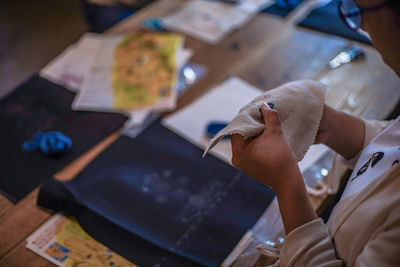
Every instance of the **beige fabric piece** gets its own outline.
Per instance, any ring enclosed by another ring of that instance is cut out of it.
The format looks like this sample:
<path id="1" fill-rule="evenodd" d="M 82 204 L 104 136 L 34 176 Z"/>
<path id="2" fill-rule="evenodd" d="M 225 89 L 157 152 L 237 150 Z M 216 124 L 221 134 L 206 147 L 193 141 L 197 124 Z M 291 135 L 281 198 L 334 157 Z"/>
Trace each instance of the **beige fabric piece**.
<path id="1" fill-rule="evenodd" d="M 288 143 L 294 152 L 298 162 L 302 159 L 309 148 L 315 140 L 323 110 L 325 92 L 327 86 L 319 82 L 308 80 L 301 80 L 288 83 L 274 89 L 268 91 L 256 98 L 240 110 L 238 115 L 223 129 L 211 140 L 205 151 L 203 156 L 219 142 L 225 135 L 240 134 L 246 139 L 261 134 L 264 129 L 264 122 L 261 114 L 259 110 L 264 102 L 269 102 L 274 103 L 274 107 L 277 111 L 281 122 L 283 132 Z"/>

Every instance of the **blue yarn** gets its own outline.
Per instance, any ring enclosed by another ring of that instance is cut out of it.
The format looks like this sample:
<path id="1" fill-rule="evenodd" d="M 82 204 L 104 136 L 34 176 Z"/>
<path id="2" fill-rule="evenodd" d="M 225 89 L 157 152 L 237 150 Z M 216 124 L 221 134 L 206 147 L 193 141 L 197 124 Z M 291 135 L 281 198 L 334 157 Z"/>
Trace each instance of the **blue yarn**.
<path id="1" fill-rule="evenodd" d="M 37 150 L 39 148 L 44 155 L 49 156 L 54 156 L 64 154 L 70 150 L 72 145 L 72 142 L 70 138 L 66 136 L 59 132 L 50 132 L 44 133 L 39 131 L 32 140 L 28 141 L 23 144 L 23 150 L 30 152 Z"/>

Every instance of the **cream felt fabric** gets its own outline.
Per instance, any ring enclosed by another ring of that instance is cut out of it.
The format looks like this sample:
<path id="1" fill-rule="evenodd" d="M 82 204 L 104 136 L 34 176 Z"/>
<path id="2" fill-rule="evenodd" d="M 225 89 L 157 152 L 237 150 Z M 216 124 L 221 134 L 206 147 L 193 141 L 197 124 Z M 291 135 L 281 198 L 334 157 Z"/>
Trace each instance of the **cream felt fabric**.
<path id="1" fill-rule="evenodd" d="M 298 162 L 302 159 L 309 148 L 315 140 L 323 110 L 325 93 L 327 86 L 319 82 L 308 80 L 300 80 L 285 84 L 277 88 L 268 91 L 256 98 L 240 110 L 238 115 L 223 129 L 219 132 L 216 135 L 210 142 L 204 153 L 204 155 L 222 139 L 225 135 L 240 134 L 246 139 L 259 135 L 264 131 L 264 122 L 261 114 L 259 110 L 264 102 L 273 103 L 280 119 L 284 135 L 288 143 L 294 152 Z"/>

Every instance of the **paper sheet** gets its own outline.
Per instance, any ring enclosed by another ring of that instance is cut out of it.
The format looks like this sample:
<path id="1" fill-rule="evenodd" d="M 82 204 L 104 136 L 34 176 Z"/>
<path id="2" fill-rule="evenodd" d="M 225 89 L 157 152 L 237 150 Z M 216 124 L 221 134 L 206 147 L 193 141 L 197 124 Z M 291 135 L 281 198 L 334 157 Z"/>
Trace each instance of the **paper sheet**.
<path id="1" fill-rule="evenodd" d="M 147 110 L 143 110 L 142 114 L 136 114 L 142 112 L 139 110 L 134 112 L 131 117 L 129 121 L 124 125 L 122 133 L 124 135 L 134 138 L 139 134 L 146 128 L 154 121 L 159 118 L 159 113 L 151 113 Z M 202 65 L 192 62 L 190 62 L 181 67 L 179 82 L 178 87 L 178 95 L 180 95 L 184 92 L 194 83 L 203 78 L 207 71 L 206 67 Z M 141 122 L 140 119 L 144 119 Z M 135 119 L 135 114 L 137 115 Z"/>
<path id="2" fill-rule="evenodd" d="M 251 13 L 255 13 L 260 11 L 275 3 L 277 1 L 273 0 L 238 0 L 237 3 L 238 7 L 246 11 Z"/>
<path id="3" fill-rule="evenodd" d="M 99 50 L 90 72 L 81 89 L 74 100 L 72 107 L 75 110 L 92 110 L 101 111 L 118 110 L 122 112 L 127 111 L 133 108 L 137 109 L 148 108 L 154 111 L 163 111 L 172 110 L 176 105 L 177 90 L 176 85 L 178 67 L 181 55 L 187 55 L 187 52 L 182 53 L 182 39 L 176 35 L 154 34 L 142 34 L 137 40 L 137 35 L 126 36 L 105 40 Z M 126 62 L 125 58 L 119 56 L 119 61 L 115 60 L 125 46 L 138 45 L 142 42 L 148 42 L 150 47 L 145 47 L 139 46 L 139 48 L 126 50 L 128 53 L 127 57 L 137 58 L 137 61 Z M 164 53 L 162 49 L 169 49 L 169 55 L 175 58 L 171 63 L 168 57 L 164 63 L 158 53 Z M 175 46 L 170 49 L 162 45 L 160 50 L 156 47 L 151 46 L 153 41 L 155 45 L 160 45 L 163 43 Z M 153 77 L 164 77 L 164 79 L 146 79 L 147 75 L 156 75 Z M 158 62 L 171 65 L 164 70 Z M 127 87 L 138 86 L 138 90 L 126 90 Z M 156 92 L 155 90 L 166 90 L 164 94 Z M 168 80 L 169 75 L 173 75 L 172 80 Z M 173 73 L 167 70 L 174 67 Z M 138 59 L 143 58 L 143 63 Z M 129 70 L 133 73 L 126 74 Z M 143 51 L 136 51 L 140 48 Z M 176 45 L 172 45 L 175 41 Z M 129 67 L 126 71 L 122 71 Z"/>
<path id="4" fill-rule="evenodd" d="M 88 77 L 95 82 L 99 79 L 97 84 L 103 89 L 104 84 L 111 83 L 109 76 L 109 72 L 113 63 L 112 58 L 113 48 L 126 35 L 108 35 L 92 33 L 86 33 L 79 39 L 77 43 L 69 47 L 47 65 L 40 71 L 40 76 L 64 87 L 74 92 L 78 92 L 84 84 Z M 136 109 L 131 111 L 124 111 L 123 113 L 129 116 L 130 120 L 126 122 L 124 129 L 135 127 L 143 123 L 152 111 L 151 109 Z M 189 49 L 181 49 L 177 55 L 177 62 L 178 68 L 183 67 L 193 55 L 193 51 Z M 95 111 L 106 111 L 103 107 L 98 107 L 95 102 L 92 108 L 88 109 Z M 103 95 L 104 100 L 112 96 L 107 94 L 108 90 L 104 90 Z M 111 112 L 116 110 L 109 109 Z"/>
<path id="5" fill-rule="evenodd" d="M 115 39 L 119 40 L 123 35 L 106 35 L 91 33 L 86 33 L 80 38 L 76 44 L 70 46 L 41 70 L 39 74 L 41 77 L 60 85 L 74 92 L 78 92 L 84 82 L 85 78 L 87 78 L 98 50 L 102 45 L 103 42 L 113 42 Z M 124 128 L 130 128 L 142 124 L 151 111 L 149 110 L 136 110 L 125 113 L 131 118 L 125 123 Z M 186 62 L 190 58 L 192 54 L 190 50 L 185 50 L 182 56 Z M 105 63 L 97 58 L 96 62 L 100 62 Z M 104 56 L 100 58 L 104 60 Z"/>
<path id="6" fill-rule="evenodd" d="M 28 237 L 26 247 L 56 265 L 64 267 L 71 267 L 80 265 L 85 266 L 120 266 L 133 267 L 137 266 L 110 250 L 102 244 L 98 242 L 88 235 L 80 226 L 76 220 L 57 214 L 52 217 L 31 235 Z"/>
<path id="7" fill-rule="evenodd" d="M 194 1 L 189 1 L 177 12 L 163 18 L 161 20 L 164 26 L 169 29 L 182 32 L 203 41 L 211 44 L 215 44 L 217 43 L 232 30 L 240 27 L 250 19 L 252 14 L 251 13 L 239 8 L 235 5 L 217 1 L 193 0 Z"/>
<path id="8" fill-rule="evenodd" d="M 78 91 L 89 71 L 97 50 L 101 44 L 101 39 L 100 34 L 86 33 L 80 38 L 76 44 L 70 46 L 48 64 L 40 71 L 39 75 L 43 78 L 62 86 L 74 92 Z"/>

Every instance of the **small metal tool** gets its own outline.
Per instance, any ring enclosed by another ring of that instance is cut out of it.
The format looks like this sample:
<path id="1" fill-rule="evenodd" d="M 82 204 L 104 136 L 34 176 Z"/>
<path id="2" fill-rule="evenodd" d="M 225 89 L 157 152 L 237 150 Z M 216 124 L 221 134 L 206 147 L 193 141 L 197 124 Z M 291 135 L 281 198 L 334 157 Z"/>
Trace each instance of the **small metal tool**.
<path id="1" fill-rule="evenodd" d="M 359 46 L 355 45 L 351 45 L 350 47 L 345 48 L 336 56 L 329 62 L 329 68 L 334 69 L 342 65 L 356 60 L 363 59 L 365 56 L 365 52 Z"/>

